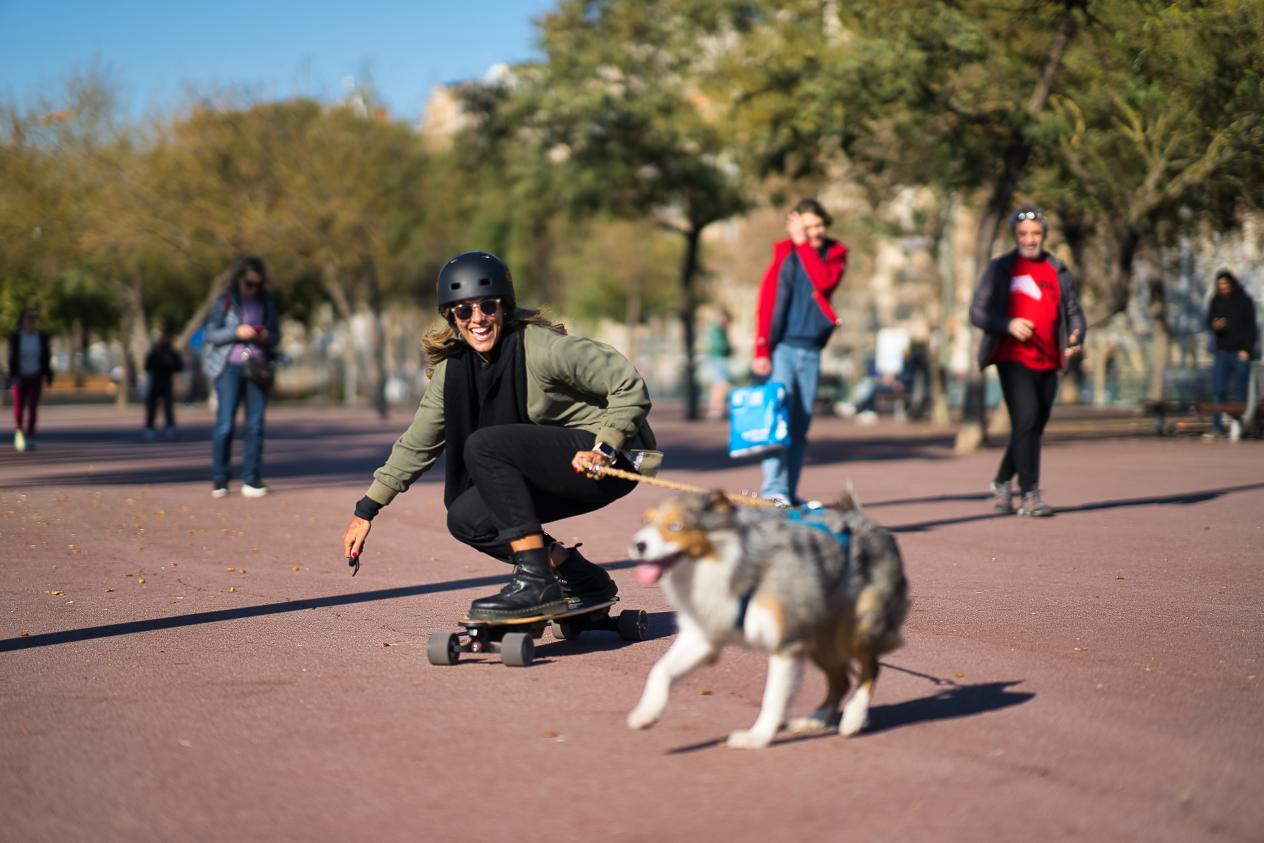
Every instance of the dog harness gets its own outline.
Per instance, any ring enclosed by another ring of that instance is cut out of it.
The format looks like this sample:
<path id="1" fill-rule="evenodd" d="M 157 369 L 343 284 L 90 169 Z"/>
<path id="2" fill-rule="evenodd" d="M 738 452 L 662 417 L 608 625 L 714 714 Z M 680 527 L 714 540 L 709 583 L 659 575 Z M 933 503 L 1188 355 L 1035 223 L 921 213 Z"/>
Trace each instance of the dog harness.
<path id="1" fill-rule="evenodd" d="M 788 520 L 800 523 L 829 535 L 839 543 L 845 557 L 849 555 L 851 532 L 849 527 L 838 531 L 833 530 L 820 517 L 822 509 L 819 505 L 806 504 L 800 507 L 788 509 L 785 514 Z M 745 619 L 754 590 L 753 588 L 738 596 L 738 610 L 735 621 L 735 627 L 739 630 L 743 628 Z"/>
<path id="2" fill-rule="evenodd" d="M 849 553 L 850 541 L 850 528 L 845 528 L 840 531 L 833 531 L 820 517 L 821 507 L 809 504 L 798 508 L 789 509 L 786 514 L 788 519 L 818 530 L 832 536 L 841 546 L 844 554 Z"/>

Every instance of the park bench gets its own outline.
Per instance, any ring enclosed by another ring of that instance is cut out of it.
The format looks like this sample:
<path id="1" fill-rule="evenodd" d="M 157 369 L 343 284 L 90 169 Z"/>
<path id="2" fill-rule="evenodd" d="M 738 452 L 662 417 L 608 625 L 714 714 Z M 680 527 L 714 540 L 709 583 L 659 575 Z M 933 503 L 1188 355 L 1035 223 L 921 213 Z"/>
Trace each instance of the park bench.
<path id="1" fill-rule="evenodd" d="M 1252 409 L 1250 404 L 1239 402 L 1214 402 L 1183 399 L 1165 399 L 1156 401 L 1147 401 L 1143 404 L 1146 413 L 1154 417 L 1156 433 L 1161 436 L 1169 436 L 1181 433 L 1202 431 L 1216 413 L 1226 414 L 1238 424 L 1242 435 L 1253 436 L 1258 434 L 1260 421 L 1264 419 L 1264 400 L 1256 402 L 1253 412 L 1247 413 Z"/>
<path id="2" fill-rule="evenodd" d="M 1156 400 L 1146 400 L 1143 404 L 1143 408 L 1146 414 L 1154 418 L 1156 434 L 1160 436 L 1170 436 L 1176 432 L 1181 424 L 1181 419 L 1198 414 L 1198 401 L 1187 399 L 1164 398 Z"/>

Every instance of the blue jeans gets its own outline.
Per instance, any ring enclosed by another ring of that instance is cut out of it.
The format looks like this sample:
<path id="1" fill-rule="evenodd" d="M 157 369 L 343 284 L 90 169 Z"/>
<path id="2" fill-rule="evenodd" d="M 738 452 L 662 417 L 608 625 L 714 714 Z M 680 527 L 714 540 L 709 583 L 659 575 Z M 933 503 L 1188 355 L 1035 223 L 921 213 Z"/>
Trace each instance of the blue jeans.
<path id="1" fill-rule="evenodd" d="M 242 478 L 244 483 L 256 486 L 261 484 L 261 463 L 264 427 L 264 417 L 267 400 L 267 391 L 245 378 L 243 365 L 228 365 L 216 379 L 214 384 L 217 400 L 216 418 L 212 434 L 213 482 L 227 482 L 230 475 L 229 466 L 237 409 L 244 399 L 245 411 L 244 448 Z"/>
<path id="2" fill-rule="evenodd" d="M 770 380 L 780 382 L 786 386 L 789 421 L 789 445 L 762 461 L 763 482 L 760 491 L 761 497 L 779 497 L 798 504 L 796 493 L 806 450 L 807 436 L 820 375 L 820 350 L 793 347 L 782 344 L 775 346 L 771 357 L 772 369 Z"/>
<path id="3" fill-rule="evenodd" d="M 1239 353 L 1235 351 L 1216 351 L 1213 366 L 1213 402 L 1224 403 L 1231 401 L 1239 403 L 1246 403 L 1248 380 L 1250 373 L 1250 361 L 1239 360 Z M 1213 420 L 1213 428 L 1223 433 L 1222 413 L 1216 413 Z"/>

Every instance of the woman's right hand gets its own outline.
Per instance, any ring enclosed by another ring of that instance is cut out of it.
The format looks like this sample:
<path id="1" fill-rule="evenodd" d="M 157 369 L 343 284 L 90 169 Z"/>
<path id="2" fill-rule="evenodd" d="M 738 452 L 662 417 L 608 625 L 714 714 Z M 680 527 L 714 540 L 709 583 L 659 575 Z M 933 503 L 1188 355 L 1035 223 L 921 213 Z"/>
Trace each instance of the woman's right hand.
<path id="1" fill-rule="evenodd" d="M 245 342 L 253 341 L 256 337 L 256 330 L 253 326 L 242 324 L 237 327 L 235 333 L 236 339 Z"/>
<path id="2" fill-rule="evenodd" d="M 371 529 L 371 522 L 358 516 L 354 516 L 344 531 L 343 539 L 344 547 L 344 557 L 349 558 L 358 558 L 364 547 L 367 536 Z"/>
<path id="3" fill-rule="evenodd" d="M 1009 334 L 1021 342 L 1025 342 L 1034 334 L 1034 325 L 1030 320 L 1023 318 L 1014 318 L 1009 321 L 1008 328 Z"/>

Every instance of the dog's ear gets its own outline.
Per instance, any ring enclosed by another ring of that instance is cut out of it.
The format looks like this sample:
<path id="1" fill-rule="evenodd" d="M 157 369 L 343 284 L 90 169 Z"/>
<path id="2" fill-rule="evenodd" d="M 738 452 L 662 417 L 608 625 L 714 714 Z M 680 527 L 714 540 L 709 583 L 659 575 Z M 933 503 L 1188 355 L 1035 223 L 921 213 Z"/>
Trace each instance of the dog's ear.
<path id="1" fill-rule="evenodd" d="M 724 491 L 717 489 L 708 493 L 704 507 L 706 511 L 721 514 L 731 512 L 733 508 L 733 503 Z"/>

